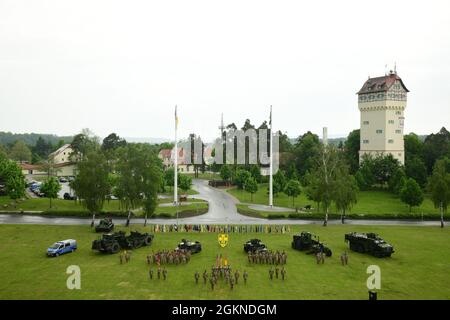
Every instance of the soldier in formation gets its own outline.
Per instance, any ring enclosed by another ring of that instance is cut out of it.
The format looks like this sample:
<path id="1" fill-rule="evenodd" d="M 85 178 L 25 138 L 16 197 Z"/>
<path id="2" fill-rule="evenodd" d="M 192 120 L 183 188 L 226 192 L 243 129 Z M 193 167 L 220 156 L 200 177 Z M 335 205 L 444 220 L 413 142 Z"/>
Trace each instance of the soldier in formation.
<path id="1" fill-rule="evenodd" d="M 238 284 L 238 279 L 239 281 L 240 274 L 238 270 L 236 270 L 234 275 L 235 279 L 235 283 Z"/>
<path id="2" fill-rule="evenodd" d="M 153 269 L 149 269 L 149 279 L 152 280 L 153 278 L 153 272 L 154 274 Z"/>
<path id="3" fill-rule="evenodd" d="M 264 251 L 248 252 L 248 259 L 249 263 L 258 264 L 284 265 L 287 263 L 287 253 L 284 251 L 281 252 L 277 250 L 278 251 Z"/>
<path id="4" fill-rule="evenodd" d="M 325 260 L 325 254 L 322 252 L 318 252 L 316 255 L 316 260 L 317 264 L 324 264 Z"/>
<path id="5" fill-rule="evenodd" d="M 157 277 L 159 281 L 161 277 L 161 267 L 158 267 L 157 272 Z"/>
<path id="6" fill-rule="evenodd" d="M 165 267 L 164 267 L 162 271 L 163 279 L 164 280 L 168 279 L 167 278 L 167 273 L 168 273 Z"/>
<path id="7" fill-rule="evenodd" d="M 208 274 L 206 270 L 204 270 L 203 275 L 204 283 L 205 285 L 208 279 Z"/>
<path id="8" fill-rule="evenodd" d="M 244 284 L 248 283 L 247 282 L 248 276 L 248 274 L 245 269 L 243 273 Z"/>
<path id="9" fill-rule="evenodd" d="M 348 263 L 348 255 L 346 251 L 343 251 L 345 252 L 341 255 L 340 260 L 341 258 L 341 264 L 343 265 L 347 265 Z"/>
<path id="10" fill-rule="evenodd" d="M 286 275 L 286 271 L 284 267 L 284 265 L 281 270 L 281 274 L 282 280 L 284 280 Z"/>
<path id="11" fill-rule="evenodd" d="M 269 274 L 270 280 L 273 280 L 274 270 L 273 271 L 272 266 L 269 270 Z"/>
<path id="12" fill-rule="evenodd" d="M 194 275 L 195 281 L 197 285 L 200 277 L 200 275 L 198 271 L 197 270 Z"/>
<path id="13" fill-rule="evenodd" d="M 190 251 L 184 250 L 160 250 L 147 255 L 146 259 L 148 264 L 174 264 L 176 265 L 181 264 L 185 264 L 189 262 L 191 258 L 191 254 Z"/>

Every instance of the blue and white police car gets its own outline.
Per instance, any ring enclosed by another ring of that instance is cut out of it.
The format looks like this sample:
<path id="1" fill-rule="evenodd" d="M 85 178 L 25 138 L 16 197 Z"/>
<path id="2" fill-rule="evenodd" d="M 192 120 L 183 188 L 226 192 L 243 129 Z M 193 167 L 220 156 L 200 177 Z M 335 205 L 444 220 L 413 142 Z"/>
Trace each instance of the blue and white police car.
<path id="1" fill-rule="evenodd" d="M 56 242 L 51 246 L 47 249 L 47 256 L 56 257 L 62 254 L 73 252 L 77 249 L 77 244 L 76 240 L 70 239 L 66 240 Z"/>

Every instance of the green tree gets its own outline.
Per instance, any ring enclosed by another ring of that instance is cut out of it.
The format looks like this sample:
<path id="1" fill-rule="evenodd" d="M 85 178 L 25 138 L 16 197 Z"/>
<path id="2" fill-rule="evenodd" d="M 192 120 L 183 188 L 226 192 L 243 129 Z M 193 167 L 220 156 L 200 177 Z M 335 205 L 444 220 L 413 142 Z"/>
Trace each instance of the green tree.
<path id="1" fill-rule="evenodd" d="M 6 158 L 7 156 L 7 152 L 5 147 L 1 144 L 0 145 L 0 157 L 2 157 Z"/>
<path id="2" fill-rule="evenodd" d="M 297 142 L 294 147 L 294 152 L 296 159 L 296 163 L 297 171 L 302 178 L 308 170 L 309 172 L 314 166 L 315 158 L 319 157 L 320 151 L 320 141 L 318 136 L 308 131 L 302 136 L 298 138 Z"/>
<path id="3" fill-rule="evenodd" d="M 244 189 L 244 185 L 245 183 L 251 175 L 247 170 L 243 169 L 237 169 L 234 176 L 234 183 L 237 187 L 239 189 Z"/>
<path id="4" fill-rule="evenodd" d="M 118 157 L 115 170 L 118 175 L 117 184 L 115 188 L 115 192 L 121 204 L 121 206 L 128 214 L 126 226 L 128 226 L 131 218 L 132 210 L 138 207 L 141 203 L 143 199 L 143 195 L 142 190 L 143 190 L 142 183 L 143 183 L 141 173 L 144 160 L 137 145 L 133 144 L 130 144 L 125 147 L 118 150 Z"/>
<path id="5" fill-rule="evenodd" d="M 435 134 L 431 134 L 426 137 L 423 146 L 423 158 L 429 174 L 431 174 L 433 169 L 434 163 L 439 159 L 443 157 L 450 157 L 450 133 L 444 126 L 439 132 Z"/>
<path id="6" fill-rule="evenodd" d="M 164 174 L 165 185 L 169 186 L 172 190 L 173 189 L 175 176 L 175 171 L 173 167 L 171 167 L 166 170 Z"/>
<path id="7" fill-rule="evenodd" d="M 278 170 L 276 174 L 274 175 L 273 176 L 273 193 L 275 196 L 279 193 L 284 191 L 287 183 L 287 180 L 286 175 L 285 175 L 283 170 Z"/>
<path id="8" fill-rule="evenodd" d="M 77 165 L 78 173 L 74 181 L 71 182 L 71 188 L 73 189 L 83 205 L 92 215 L 92 227 L 94 224 L 95 218 L 95 214 L 102 211 L 105 199 L 110 194 L 111 190 L 109 175 L 110 169 L 107 161 L 105 157 L 101 152 L 95 151 L 91 151 L 84 155 L 82 159 Z"/>
<path id="9" fill-rule="evenodd" d="M 369 190 L 375 183 L 375 177 L 373 173 L 373 170 L 374 162 L 371 156 L 363 156 L 363 158 L 360 167 L 357 172 L 355 176 L 358 186 L 360 190 Z"/>
<path id="10" fill-rule="evenodd" d="M 121 138 L 115 133 L 111 133 L 111 134 L 104 138 L 103 141 L 101 148 L 105 151 L 115 150 L 120 147 L 124 147 L 126 144 L 126 140 Z"/>
<path id="11" fill-rule="evenodd" d="M 389 191 L 397 195 L 399 195 L 407 180 L 407 179 L 406 175 L 403 169 L 399 167 L 395 170 L 388 183 L 388 185 Z"/>
<path id="12" fill-rule="evenodd" d="M 292 202 L 293 208 L 295 205 L 295 198 L 299 196 L 301 193 L 301 186 L 299 181 L 297 180 L 289 180 L 287 183 L 286 187 L 284 192 L 290 197 L 292 197 Z"/>
<path id="13" fill-rule="evenodd" d="M 249 165 L 249 170 L 248 170 L 253 178 L 259 183 L 261 182 L 261 170 L 259 166 L 255 164 L 251 164 L 253 165 Z"/>
<path id="14" fill-rule="evenodd" d="M 257 192 L 258 190 L 258 185 L 256 179 L 254 178 L 249 174 L 244 184 L 244 190 L 250 193 L 251 195 L 251 202 L 253 202 L 253 194 Z"/>
<path id="15" fill-rule="evenodd" d="M 358 129 L 351 132 L 350 132 L 345 142 L 344 147 L 345 156 L 346 160 L 350 167 L 350 172 L 352 173 L 356 173 L 359 167 L 359 161 L 360 139 L 360 130 Z"/>
<path id="16" fill-rule="evenodd" d="M 11 150 L 10 154 L 10 158 L 14 160 L 22 163 L 25 162 L 31 162 L 32 155 L 31 151 L 26 145 L 23 141 L 19 140 L 14 145 Z"/>
<path id="17" fill-rule="evenodd" d="M 223 164 L 220 170 L 220 175 L 223 180 L 227 182 L 229 182 L 232 176 L 232 172 L 230 166 L 226 164 Z"/>
<path id="18" fill-rule="evenodd" d="M 322 200 L 322 195 L 320 187 L 321 187 L 321 180 L 319 176 L 316 171 L 312 172 L 307 172 L 304 179 L 306 185 L 305 190 L 305 194 L 308 199 L 315 202 L 317 205 L 317 212 L 319 212 L 320 206 L 320 204 Z"/>
<path id="19" fill-rule="evenodd" d="M 143 208 L 145 215 L 145 219 L 144 226 L 146 226 L 148 217 L 153 215 L 158 203 L 157 195 L 159 190 L 162 183 L 162 165 L 160 160 L 157 156 L 155 152 L 151 152 L 147 150 L 144 155 L 146 159 L 144 163 L 144 167 L 142 171 L 142 181 L 143 203 Z"/>
<path id="20" fill-rule="evenodd" d="M 415 206 L 420 206 L 422 203 L 424 199 L 423 193 L 419 185 L 414 179 L 410 178 L 406 181 L 406 183 L 400 192 L 400 197 L 401 201 L 409 205 L 410 212 L 412 211 L 412 207 Z"/>
<path id="21" fill-rule="evenodd" d="M 179 185 L 180 189 L 184 191 L 184 192 L 188 192 L 192 185 L 192 179 L 190 176 L 184 175 L 180 175 L 179 178 Z"/>
<path id="22" fill-rule="evenodd" d="M 423 152 L 423 143 L 420 139 L 418 135 L 414 133 L 410 133 L 404 136 L 405 161 L 407 164 L 409 160 L 417 157 L 422 158 Z"/>
<path id="23" fill-rule="evenodd" d="M 341 212 L 341 220 L 343 224 L 346 217 L 346 212 L 350 210 L 353 205 L 357 203 L 357 199 L 358 187 L 356 180 L 351 174 L 350 176 L 349 170 L 346 165 L 340 165 L 337 171 L 336 178 L 334 182 L 334 186 L 333 199 L 335 203 L 337 210 Z"/>
<path id="24" fill-rule="evenodd" d="M 52 208 L 52 199 L 53 199 L 57 198 L 58 194 L 58 192 L 61 190 L 61 186 L 55 177 L 49 177 L 41 186 L 40 190 L 44 193 L 47 198 L 49 198 L 50 204 L 50 208 Z"/>
<path id="25" fill-rule="evenodd" d="M 450 199 L 450 172 L 449 174 L 450 161 L 448 158 L 444 158 L 435 162 L 432 174 L 429 179 L 428 186 L 428 190 L 430 191 L 432 200 L 436 208 L 440 208 L 441 216 L 441 227 L 444 227 L 444 213 L 446 213 L 447 209 Z"/>
<path id="26" fill-rule="evenodd" d="M 412 158 L 405 162 L 406 163 L 405 170 L 406 175 L 410 178 L 412 178 L 417 181 L 422 188 L 426 187 L 427 180 L 427 170 L 425 165 L 423 161 L 417 156 Z"/>

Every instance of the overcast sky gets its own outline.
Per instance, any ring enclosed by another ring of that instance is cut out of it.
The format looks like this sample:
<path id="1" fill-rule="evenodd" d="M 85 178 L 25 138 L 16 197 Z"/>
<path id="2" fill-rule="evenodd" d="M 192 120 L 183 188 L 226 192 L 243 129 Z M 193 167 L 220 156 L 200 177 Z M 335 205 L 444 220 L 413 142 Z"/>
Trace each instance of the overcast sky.
<path id="1" fill-rule="evenodd" d="M 169 1 L 78 1 L 0 0 L 0 131 L 51 133 L 62 135 L 74 135 L 87 127 L 100 136 L 115 132 L 124 137 L 173 137 L 173 116 L 175 103 L 179 106 L 180 137 L 194 132 L 207 139 L 217 136 L 222 111 L 226 122 L 237 122 L 240 126 L 247 117 L 258 125 L 269 116 L 269 104 L 274 106 L 274 126 L 295 137 L 309 130 L 320 134 L 322 126 L 327 126 L 330 136 L 343 135 L 360 126 L 356 93 L 367 78 L 384 75 L 386 63 L 391 69 L 397 61 L 397 71 L 410 91 L 405 123 L 406 132 L 429 133 L 438 131 L 442 126 L 450 126 L 450 1 L 395 1 L 391 0 L 363 1 L 229 1 Z"/>

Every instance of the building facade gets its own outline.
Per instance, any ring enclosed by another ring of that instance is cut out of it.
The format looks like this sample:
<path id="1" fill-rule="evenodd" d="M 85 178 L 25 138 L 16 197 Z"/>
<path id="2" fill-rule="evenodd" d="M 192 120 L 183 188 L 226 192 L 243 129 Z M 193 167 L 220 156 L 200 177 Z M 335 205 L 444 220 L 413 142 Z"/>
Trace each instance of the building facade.
<path id="1" fill-rule="evenodd" d="M 364 155 L 385 155 L 390 154 L 402 164 L 404 164 L 404 141 L 403 137 L 404 119 L 404 113 L 407 103 L 407 94 L 409 91 L 404 84 L 401 78 L 396 73 L 391 71 L 388 75 L 381 77 L 373 78 L 369 78 L 358 93 L 358 105 L 360 112 L 360 149 L 359 156 L 361 161 Z"/>

